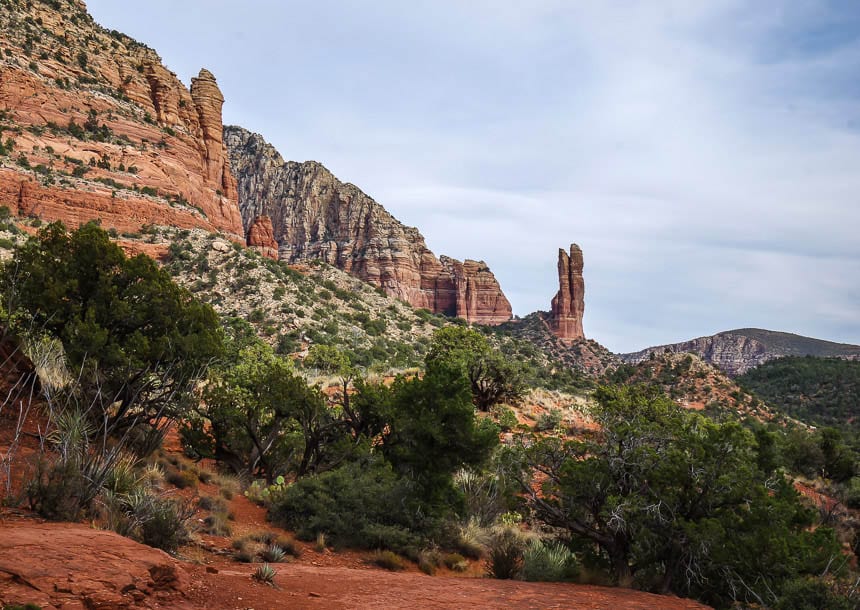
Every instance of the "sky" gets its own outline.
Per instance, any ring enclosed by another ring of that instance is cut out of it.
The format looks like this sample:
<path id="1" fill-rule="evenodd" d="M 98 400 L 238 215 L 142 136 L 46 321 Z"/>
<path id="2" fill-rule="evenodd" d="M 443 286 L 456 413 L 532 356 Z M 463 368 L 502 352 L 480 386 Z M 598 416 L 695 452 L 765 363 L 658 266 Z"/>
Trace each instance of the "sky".
<path id="1" fill-rule="evenodd" d="M 186 85 L 202 66 L 213 72 L 225 97 L 224 120 L 262 134 L 287 160 L 319 160 L 343 181 L 354 183 L 407 225 L 418 226 L 434 253 L 488 262 L 518 315 L 547 309 L 557 288 L 557 250 L 578 242 L 585 257 L 585 333 L 615 352 L 626 352 L 742 327 L 760 327 L 860 345 L 860 2 L 845 1 L 633 0 L 362 0 L 243 0 L 148 0 L 142 3 L 88 0 L 87 7 L 101 25 L 127 33 L 155 50 Z"/>

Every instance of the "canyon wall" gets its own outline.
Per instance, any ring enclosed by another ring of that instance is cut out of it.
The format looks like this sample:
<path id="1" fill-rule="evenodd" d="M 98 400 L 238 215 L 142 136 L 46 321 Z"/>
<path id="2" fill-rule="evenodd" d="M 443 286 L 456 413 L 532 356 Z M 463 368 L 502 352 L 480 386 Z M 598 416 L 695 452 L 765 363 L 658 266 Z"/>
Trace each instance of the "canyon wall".
<path id="1" fill-rule="evenodd" d="M 424 238 L 416 228 L 403 225 L 380 205 L 352 184 L 342 182 L 318 162 L 285 162 L 279 153 L 260 136 L 238 127 L 226 127 L 224 136 L 233 170 L 238 182 L 240 208 L 244 225 L 250 231 L 260 217 L 267 217 L 272 225 L 280 259 L 293 263 L 319 259 L 383 289 L 386 293 L 418 307 L 483 324 L 498 324 L 512 318 L 511 306 L 485 262 L 470 260 L 461 262 L 444 256 L 438 258 L 427 248 Z"/>
<path id="2" fill-rule="evenodd" d="M 104 227 L 135 233 L 144 225 L 155 224 L 222 231 L 235 240 L 244 239 L 236 188 L 222 138 L 221 107 L 224 99 L 212 74 L 204 69 L 187 89 L 151 49 L 118 32 L 106 30 L 94 22 L 82 2 L 13 2 L 0 13 L 0 39 L 4 48 L 0 60 L 0 128 L 3 145 L 0 157 L 0 203 L 20 215 L 33 215 L 49 221 L 61 220 L 71 227 L 98 218 Z"/>

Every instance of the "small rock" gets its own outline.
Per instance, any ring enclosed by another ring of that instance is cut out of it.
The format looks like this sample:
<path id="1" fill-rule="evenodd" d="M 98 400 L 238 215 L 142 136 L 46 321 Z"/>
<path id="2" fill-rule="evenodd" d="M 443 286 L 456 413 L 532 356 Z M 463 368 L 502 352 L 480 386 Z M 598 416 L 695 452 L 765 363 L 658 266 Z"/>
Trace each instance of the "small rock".
<path id="1" fill-rule="evenodd" d="M 206 566 L 206 572 L 212 574 L 218 574 L 219 570 L 213 566 Z"/>
<path id="2" fill-rule="evenodd" d="M 224 253 L 229 252 L 231 248 L 230 244 L 224 241 L 220 240 L 216 240 L 212 242 L 211 248 L 216 251 Z"/>
<path id="3" fill-rule="evenodd" d="M 309 597 L 320 598 L 322 597 L 322 595 L 318 593 L 314 592 L 309 592 L 308 595 Z"/>

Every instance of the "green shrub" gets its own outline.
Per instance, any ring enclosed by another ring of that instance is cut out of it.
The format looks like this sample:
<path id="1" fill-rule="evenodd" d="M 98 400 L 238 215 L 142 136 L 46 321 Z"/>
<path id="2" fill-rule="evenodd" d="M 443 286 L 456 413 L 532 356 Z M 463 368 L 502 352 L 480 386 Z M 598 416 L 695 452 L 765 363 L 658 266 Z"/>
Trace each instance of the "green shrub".
<path id="1" fill-rule="evenodd" d="M 203 510 L 207 510 L 212 512 L 227 513 L 229 509 L 227 503 L 223 498 L 212 496 L 201 496 L 198 501 L 198 507 Z"/>
<path id="2" fill-rule="evenodd" d="M 275 544 L 271 544 L 265 548 L 261 554 L 263 560 L 270 563 L 278 563 L 284 560 L 286 553 L 281 547 Z"/>
<path id="3" fill-rule="evenodd" d="M 448 553 L 443 556 L 442 560 L 444 564 L 448 569 L 460 572 L 465 571 L 468 567 L 468 562 L 460 553 Z"/>
<path id="4" fill-rule="evenodd" d="M 523 557 L 522 578 L 527 581 L 537 581 L 554 582 L 570 580 L 575 574 L 575 559 L 571 551 L 563 545 L 558 543 L 546 543 L 540 540 L 534 540 L 527 547 Z"/>
<path id="5" fill-rule="evenodd" d="M 274 585 L 274 579 L 277 573 L 267 562 L 257 568 L 252 575 L 254 579 L 261 583 L 270 585 Z"/>
<path id="6" fill-rule="evenodd" d="M 409 488 L 403 481 L 399 480 L 388 466 L 380 463 L 363 464 L 353 463 L 317 476 L 302 479 L 289 486 L 273 502 L 269 513 L 271 521 L 295 532 L 301 539 L 312 540 L 323 531 L 335 545 L 363 548 L 386 548 L 403 551 L 418 544 L 421 538 L 409 530 L 422 525 L 414 521 L 415 515 L 408 510 Z"/>
<path id="7" fill-rule="evenodd" d="M 562 418 L 562 412 L 558 409 L 551 409 L 550 411 L 542 413 L 538 418 L 535 428 L 536 431 L 541 431 L 554 430 L 561 424 Z"/>
<path id="8" fill-rule="evenodd" d="M 518 530 L 511 528 L 504 528 L 492 537 L 489 548 L 489 556 L 487 562 L 487 571 L 490 576 L 497 579 L 512 579 L 518 576 L 522 567 L 523 559 L 523 542 Z"/>
<path id="9" fill-rule="evenodd" d="M 516 428 L 518 424 L 518 421 L 516 415 L 512 409 L 507 407 L 501 407 L 497 410 L 498 424 L 502 431 L 510 431 Z"/>
<path id="10" fill-rule="evenodd" d="M 189 532 L 188 523 L 194 513 L 193 509 L 177 500 L 142 493 L 132 495 L 129 502 L 131 511 L 139 524 L 138 535 L 141 542 L 150 546 L 169 552 L 173 552 L 181 545 L 187 542 L 189 538 Z"/>
<path id="11" fill-rule="evenodd" d="M 782 594 L 775 606 L 775 610 L 851 610 L 857 607 L 847 598 L 833 591 L 827 583 L 820 579 L 803 578 L 790 581 L 783 589 Z"/>
<path id="12" fill-rule="evenodd" d="M 191 488 L 195 487 L 197 485 L 198 477 L 192 470 L 185 470 L 181 471 L 177 470 L 172 470 L 166 474 L 165 479 L 166 481 L 180 489 Z"/>
<path id="13" fill-rule="evenodd" d="M 370 562 L 378 566 L 391 571 L 398 571 L 404 569 L 404 564 L 402 558 L 391 551 L 377 551 L 372 554 L 370 558 Z"/>
<path id="14" fill-rule="evenodd" d="M 420 570 L 426 574 L 431 576 L 435 574 L 437 569 L 442 563 L 442 557 L 438 550 L 433 549 L 429 550 L 422 550 L 418 555 L 417 563 Z"/>

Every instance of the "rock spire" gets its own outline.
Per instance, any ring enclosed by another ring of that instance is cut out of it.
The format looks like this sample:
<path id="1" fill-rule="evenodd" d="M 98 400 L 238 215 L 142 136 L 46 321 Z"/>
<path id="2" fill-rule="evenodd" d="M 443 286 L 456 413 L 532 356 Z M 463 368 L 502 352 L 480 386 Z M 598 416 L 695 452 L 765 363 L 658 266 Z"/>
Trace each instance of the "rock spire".
<path id="1" fill-rule="evenodd" d="M 570 341 L 584 339 L 583 325 L 584 301 L 583 259 L 581 247 L 572 243 L 569 254 L 563 249 L 559 249 L 558 262 L 559 290 L 552 300 L 551 311 L 549 322 L 550 328 L 559 338 Z"/>

